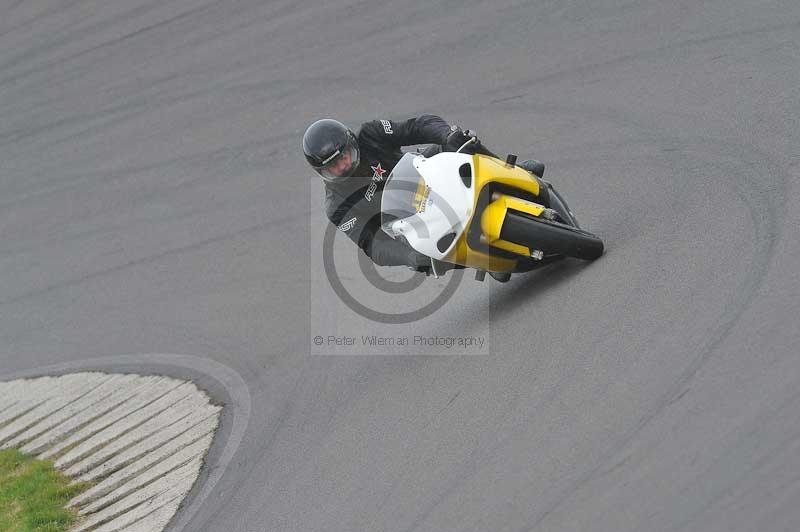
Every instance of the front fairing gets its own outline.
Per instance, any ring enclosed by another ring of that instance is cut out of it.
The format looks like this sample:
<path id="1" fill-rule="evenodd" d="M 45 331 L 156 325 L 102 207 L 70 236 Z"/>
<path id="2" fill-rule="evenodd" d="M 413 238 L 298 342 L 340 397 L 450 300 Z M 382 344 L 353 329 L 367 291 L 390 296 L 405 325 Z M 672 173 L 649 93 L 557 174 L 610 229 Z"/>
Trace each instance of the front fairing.
<path id="1" fill-rule="evenodd" d="M 475 202 L 475 192 L 473 180 L 473 159 L 471 155 L 456 153 L 441 153 L 429 158 L 408 152 L 402 157 L 389 176 L 383 190 L 381 206 L 381 228 L 393 238 L 402 238 L 417 251 L 438 260 L 443 260 L 452 250 L 468 225 L 472 215 Z M 470 175 L 468 180 L 461 175 Z"/>

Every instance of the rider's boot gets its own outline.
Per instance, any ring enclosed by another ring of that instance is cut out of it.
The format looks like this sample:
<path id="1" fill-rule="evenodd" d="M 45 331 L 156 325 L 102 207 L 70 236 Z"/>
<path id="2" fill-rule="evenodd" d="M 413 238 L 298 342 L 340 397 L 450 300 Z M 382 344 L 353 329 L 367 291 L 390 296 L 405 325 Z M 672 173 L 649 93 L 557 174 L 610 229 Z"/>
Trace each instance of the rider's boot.
<path id="1" fill-rule="evenodd" d="M 496 272 L 488 271 L 489 275 L 493 278 L 499 282 L 504 283 L 508 282 L 511 277 L 511 272 Z"/>
<path id="2" fill-rule="evenodd" d="M 517 164 L 517 165 L 529 172 L 535 174 L 537 177 L 542 178 L 545 170 L 545 165 L 541 162 L 534 159 L 530 159 Z"/>

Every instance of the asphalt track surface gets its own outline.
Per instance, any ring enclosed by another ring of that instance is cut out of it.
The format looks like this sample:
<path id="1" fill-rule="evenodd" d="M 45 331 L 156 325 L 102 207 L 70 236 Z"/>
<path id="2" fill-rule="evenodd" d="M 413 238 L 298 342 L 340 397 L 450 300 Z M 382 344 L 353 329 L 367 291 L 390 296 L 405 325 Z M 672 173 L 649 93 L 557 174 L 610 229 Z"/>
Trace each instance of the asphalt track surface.
<path id="1" fill-rule="evenodd" d="M 216 478 L 210 491 L 195 490 L 186 530 L 226 531 L 289 530 L 449 531 L 630 530 L 776 531 L 800 529 L 800 267 L 800 143 L 800 5 L 795 1 L 736 1 L 346 2 L 151 0 L 7 0 L 0 5 L 0 375 L 35 373 L 48 366 L 114 367 L 194 377 L 223 403 L 233 396 L 213 376 L 170 361 L 194 358 L 242 377 L 234 393 L 250 397 L 246 425 L 228 408 L 204 478 Z M 564 263 L 500 285 L 464 280 L 445 307 L 407 329 L 427 334 L 487 334 L 486 353 L 470 356 L 319 356 L 311 340 L 314 335 L 372 327 L 311 281 L 322 267 L 313 257 L 322 193 L 301 158 L 300 137 L 309 121 L 330 114 L 354 125 L 372 118 L 405 118 L 425 111 L 477 130 L 490 148 L 546 160 L 547 174 L 570 201 L 583 226 L 604 238 L 608 252 L 594 264 Z M 314 307 L 340 309 L 331 320 L 315 322 Z M 225 437 L 237 433 L 236 445 L 223 448 Z"/>

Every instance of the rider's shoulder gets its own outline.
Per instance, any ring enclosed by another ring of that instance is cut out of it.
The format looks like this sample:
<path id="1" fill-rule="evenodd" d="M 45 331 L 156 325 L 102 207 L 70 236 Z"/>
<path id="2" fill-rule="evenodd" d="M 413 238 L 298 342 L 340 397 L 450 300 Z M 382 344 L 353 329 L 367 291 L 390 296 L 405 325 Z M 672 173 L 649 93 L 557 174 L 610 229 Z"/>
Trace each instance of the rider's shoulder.
<path id="1" fill-rule="evenodd" d="M 362 123 L 356 133 L 356 137 L 362 138 L 366 136 L 374 137 L 376 134 L 380 133 L 384 130 L 381 125 L 380 120 L 376 119 Z"/>

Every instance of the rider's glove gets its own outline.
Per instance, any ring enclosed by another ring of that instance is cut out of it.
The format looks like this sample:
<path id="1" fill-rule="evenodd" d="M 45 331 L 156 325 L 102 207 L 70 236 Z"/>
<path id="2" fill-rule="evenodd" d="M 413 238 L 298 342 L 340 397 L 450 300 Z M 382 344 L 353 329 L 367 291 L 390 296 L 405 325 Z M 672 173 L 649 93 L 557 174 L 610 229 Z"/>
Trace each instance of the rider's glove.
<path id="1" fill-rule="evenodd" d="M 468 147 L 472 148 L 478 144 L 477 135 L 474 131 L 468 130 L 463 130 L 457 126 L 451 126 L 451 131 L 446 138 L 444 146 L 444 150 L 454 152 L 458 150 L 465 143 L 472 138 L 476 139 L 474 143 Z"/>

